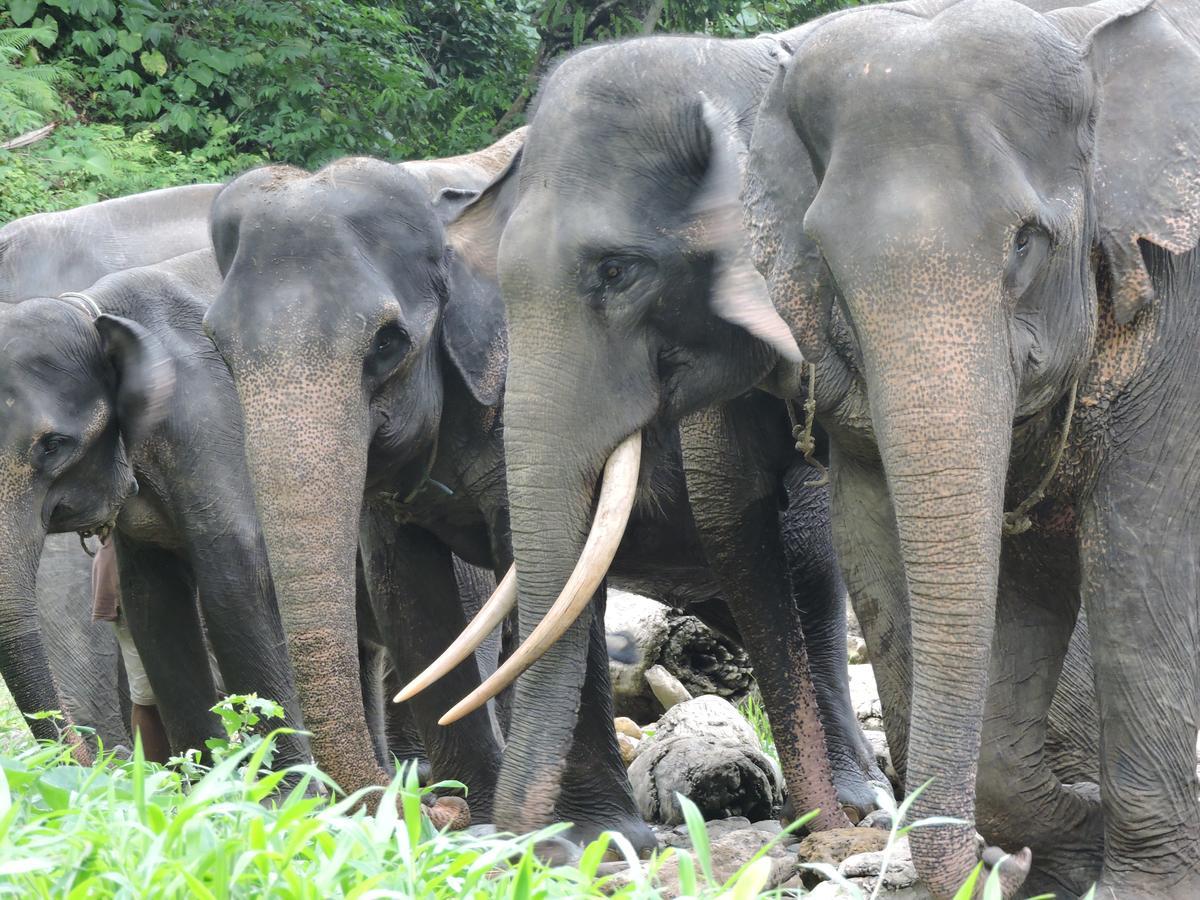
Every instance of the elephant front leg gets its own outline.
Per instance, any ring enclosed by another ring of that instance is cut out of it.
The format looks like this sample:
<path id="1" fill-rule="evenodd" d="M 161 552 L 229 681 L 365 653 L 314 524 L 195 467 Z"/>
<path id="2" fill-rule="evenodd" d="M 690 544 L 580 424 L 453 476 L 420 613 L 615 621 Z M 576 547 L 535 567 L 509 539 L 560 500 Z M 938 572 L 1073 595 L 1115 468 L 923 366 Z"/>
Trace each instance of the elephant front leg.
<path id="1" fill-rule="evenodd" d="M 863 631 L 881 703 L 890 756 L 901 784 L 905 783 L 912 684 L 911 630 L 906 586 L 889 491 L 881 468 L 842 454 L 835 443 L 831 455 L 831 510 L 835 548 L 854 610 Z"/>
<path id="2" fill-rule="evenodd" d="M 1032 892 L 1051 891 L 1060 897 L 1079 896 L 1099 875 L 1103 850 L 1103 820 L 1095 784 L 1063 785 L 1047 753 L 1048 716 L 1075 625 L 1079 594 L 1078 556 L 1073 537 L 1058 537 L 1034 531 L 1005 540 L 1002 552 L 988 691 L 977 780 L 977 826 L 988 840 L 1014 853 L 1027 845 L 1033 852 L 1033 867 L 1024 888 Z M 1075 729 L 1094 721 L 1088 709 L 1073 712 Z M 1097 734 L 1071 734 L 1076 744 L 1091 745 L 1094 756 Z M 1090 690 L 1074 696 L 1077 702 L 1094 703 Z M 1068 686 L 1076 673 L 1069 672 L 1064 683 Z"/>
<path id="3" fill-rule="evenodd" d="M 607 647 L 604 626 L 607 586 L 602 582 L 585 615 L 590 616 L 586 669 L 579 711 L 562 781 L 562 790 L 555 808 L 556 819 L 574 823 L 566 837 L 579 845 L 593 840 L 604 830 L 616 830 L 625 835 L 640 853 L 650 852 L 658 845 L 656 839 L 638 812 L 616 739 Z"/>
<path id="4" fill-rule="evenodd" d="M 687 488 L 701 542 L 743 638 L 765 704 L 794 811 L 821 810 L 811 826 L 819 830 L 851 826 L 837 799 L 808 661 L 802 625 L 793 597 L 780 532 L 778 499 L 782 483 L 752 448 L 757 430 L 737 402 L 706 410 L 684 421 L 681 427 L 684 466 Z"/>
<path id="5" fill-rule="evenodd" d="M 1097 897 L 1129 899 L 1200 897 L 1200 785 L 1196 773 L 1196 741 L 1200 699 L 1198 688 L 1200 568 L 1200 467 L 1195 433 L 1178 433 L 1177 423 L 1194 419 L 1194 411 L 1165 405 L 1154 416 L 1171 430 L 1122 449 L 1120 458 L 1107 461 L 1092 497 L 1084 507 L 1080 542 L 1083 566 L 1083 582 L 1101 722 L 1101 789 L 1105 818 L 1104 870 Z"/>
<path id="6" fill-rule="evenodd" d="M 877 791 L 892 793 L 891 785 L 879 765 L 854 710 L 849 684 L 846 606 L 846 590 L 833 548 L 828 489 L 808 485 L 820 477 L 819 469 L 799 459 L 785 475 L 790 505 L 783 518 L 783 534 L 794 598 L 802 626 L 835 786 L 840 804 L 855 822 L 877 807 Z"/>
<path id="7" fill-rule="evenodd" d="M 372 605 L 383 640 L 403 684 L 408 682 L 431 664 L 465 627 L 466 621 L 455 580 L 450 550 L 422 528 L 396 525 L 389 511 L 367 504 L 360 533 L 364 569 Z M 472 819 L 478 822 L 490 821 L 501 752 L 500 743 L 486 706 L 445 727 L 436 724 L 439 717 L 481 683 L 475 659 L 471 656 L 440 680 L 408 702 L 431 764 L 433 780 L 454 779 L 468 785 Z"/>

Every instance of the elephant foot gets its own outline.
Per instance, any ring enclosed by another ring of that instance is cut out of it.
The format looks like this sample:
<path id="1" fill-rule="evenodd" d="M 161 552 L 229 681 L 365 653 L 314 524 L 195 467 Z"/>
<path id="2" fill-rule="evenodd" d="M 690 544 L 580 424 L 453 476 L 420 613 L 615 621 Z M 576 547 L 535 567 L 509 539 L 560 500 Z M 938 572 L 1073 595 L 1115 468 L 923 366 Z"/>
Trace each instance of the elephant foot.
<path id="1" fill-rule="evenodd" d="M 460 797 L 454 796 L 439 796 L 425 795 L 422 799 L 422 811 L 436 828 L 456 831 L 466 829 L 471 823 L 471 814 L 470 809 L 466 801 Z"/>
<path id="2" fill-rule="evenodd" d="M 630 843 L 640 858 L 645 858 L 658 849 L 658 841 L 653 831 L 646 822 L 639 818 L 630 818 L 615 822 L 574 824 L 561 836 L 576 847 L 583 847 L 595 840 L 605 831 L 613 831 L 621 833 Z M 615 858 L 622 858 L 619 851 L 611 845 L 609 852 Z"/>
<path id="3" fill-rule="evenodd" d="M 857 824 L 872 812 L 880 808 L 878 796 L 881 790 L 885 796 L 895 799 L 895 789 L 872 752 L 871 755 L 846 752 L 830 753 L 833 782 L 838 801 L 843 811 L 853 824 Z"/>

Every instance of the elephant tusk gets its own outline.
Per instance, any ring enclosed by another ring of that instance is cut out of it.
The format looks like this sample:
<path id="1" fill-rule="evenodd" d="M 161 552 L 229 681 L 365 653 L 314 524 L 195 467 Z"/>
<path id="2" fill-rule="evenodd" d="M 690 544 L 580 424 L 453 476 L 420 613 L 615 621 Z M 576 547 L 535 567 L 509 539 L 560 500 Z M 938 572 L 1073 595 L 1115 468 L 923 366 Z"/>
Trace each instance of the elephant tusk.
<path id="1" fill-rule="evenodd" d="M 443 716 L 438 724 L 448 725 L 477 709 L 497 695 L 543 655 L 582 614 L 606 574 L 622 538 L 636 496 L 641 454 L 641 433 L 636 431 L 615 449 L 606 463 L 596 511 L 586 543 L 574 570 L 553 606 L 525 641 L 493 675 Z"/>
<path id="2" fill-rule="evenodd" d="M 453 643 L 431 664 L 397 693 L 393 700 L 397 703 L 407 701 L 451 671 L 474 652 L 493 630 L 507 615 L 517 602 L 517 572 L 514 564 L 509 570 L 496 588 L 493 594 Z"/>

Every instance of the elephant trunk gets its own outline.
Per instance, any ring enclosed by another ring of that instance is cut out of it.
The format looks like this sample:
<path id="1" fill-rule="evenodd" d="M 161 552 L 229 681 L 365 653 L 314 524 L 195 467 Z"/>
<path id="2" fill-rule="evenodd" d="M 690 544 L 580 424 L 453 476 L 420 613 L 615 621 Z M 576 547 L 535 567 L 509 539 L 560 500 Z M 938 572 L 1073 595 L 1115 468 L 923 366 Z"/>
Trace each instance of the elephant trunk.
<path id="1" fill-rule="evenodd" d="M 950 816 L 964 823 L 915 828 L 910 835 L 917 870 L 936 896 L 952 896 L 979 859 L 974 826 L 974 795 L 996 602 L 1004 495 L 1015 393 L 1006 348 L 1000 343 L 919 342 L 920 366 L 898 365 L 896 354 L 867 355 L 871 415 L 892 500 L 911 608 L 913 685 L 907 779 L 909 792 L 929 783 L 912 809 L 914 817 Z M 1010 893 L 1023 877 L 1018 859 L 1005 874 Z"/>
<path id="2" fill-rule="evenodd" d="M 58 710 L 68 715 L 51 670 L 39 623 L 36 601 L 36 577 L 45 535 L 40 529 L 31 534 L 27 532 L 14 541 L 5 541 L 5 558 L 0 573 L 0 672 L 21 713 L 26 716 L 50 710 Z M 54 721 L 29 719 L 29 724 L 34 737 L 40 740 L 55 740 L 60 738 L 59 728 Z M 61 737 L 73 746 L 73 755 L 82 764 L 91 765 L 91 753 L 75 731 L 68 727 Z M 68 716 L 66 724 L 72 725 Z"/>
<path id="3" fill-rule="evenodd" d="M 340 398 L 357 396 L 360 387 L 334 394 L 321 391 L 322 385 L 307 383 L 308 391 L 298 391 L 295 384 L 273 384 L 264 379 L 242 379 L 238 385 L 254 384 L 253 390 L 241 389 L 246 425 L 246 453 L 288 647 L 299 690 L 303 718 L 311 736 L 311 747 L 318 764 L 347 792 L 388 783 L 388 776 L 377 761 L 368 729 L 360 690 L 356 614 L 356 552 L 367 457 L 366 404 L 341 403 Z M 339 396 L 339 402 L 321 402 L 328 396 Z"/>

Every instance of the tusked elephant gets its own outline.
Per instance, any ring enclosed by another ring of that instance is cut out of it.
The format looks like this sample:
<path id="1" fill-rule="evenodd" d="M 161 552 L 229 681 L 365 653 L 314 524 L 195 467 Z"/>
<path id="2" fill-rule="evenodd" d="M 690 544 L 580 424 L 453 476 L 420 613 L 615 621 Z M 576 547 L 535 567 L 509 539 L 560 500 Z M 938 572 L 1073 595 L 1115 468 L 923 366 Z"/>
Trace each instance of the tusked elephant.
<path id="1" fill-rule="evenodd" d="M 410 177 L 411 168 L 362 159 L 339 161 L 314 174 L 279 167 L 257 171 L 233 182 L 214 203 L 213 240 L 226 280 L 205 321 L 233 372 L 251 423 L 246 444 L 267 532 L 287 630 L 310 627 L 289 604 L 318 622 L 338 622 L 352 595 L 352 547 L 361 539 L 372 599 L 396 583 L 422 584 L 404 618 L 438 618 L 444 636 L 394 650 L 406 682 L 432 663 L 463 626 L 446 568 L 450 551 L 503 575 L 509 561 L 501 402 L 506 358 L 503 304 L 485 260 L 495 254 L 498 232 L 456 226 L 451 247 L 443 227 L 507 159 L 488 173 L 458 175 L 454 194 L 433 191 Z M 574 822 L 579 841 L 606 829 L 622 829 L 639 848 L 652 846 L 653 837 L 637 815 L 614 739 L 604 632 L 593 622 L 587 654 L 561 677 L 575 683 L 580 710 L 545 709 L 534 735 L 510 736 L 504 758 L 544 744 L 564 753 L 563 790 L 555 796 L 555 818 Z M 802 612 L 821 653 L 821 699 L 845 802 L 869 809 L 872 777 L 884 785 L 850 707 L 846 677 L 843 590 L 830 547 L 826 493 L 799 488 L 786 513 L 797 591 L 782 596 L 788 616 Z M 656 469 L 657 503 L 639 508 L 613 570 L 614 579 L 634 589 L 707 605 L 706 618 L 751 643 L 721 603 L 688 506 L 674 433 L 665 431 L 664 464 Z M 478 672 L 456 665 L 470 653 L 470 643 L 459 644 L 459 653 L 417 682 L 427 690 L 406 689 L 425 737 L 450 740 L 435 722 L 458 698 L 478 685 Z M 473 816 L 490 818 L 499 754 L 478 711 L 452 726 L 478 736 L 474 754 L 483 768 L 469 781 Z M 781 404 L 764 395 L 750 403 L 775 410 L 758 455 L 775 472 L 792 469 L 796 486 L 816 476 L 792 454 Z M 317 755 L 325 766 L 371 784 L 370 759 L 354 752 L 346 733 L 359 725 L 340 709 L 333 756 Z M 349 664 L 331 665 L 326 634 L 320 655 L 312 654 L 313 697 L 349 689 L 332 681 L 352 677 Z M 829 784 L 819 728 L 802 749 L 825 770 L 823 806 L 842 816 Z M 792 709 L 771 709 L 782 734 L 796 721 Z M 493 604 L 480 638 L 508 611 Z M 525 819 L 496 816 L 500 827 L 521 828 Z M 510 165 L 522 135 L 505 141 Z M 775 533 L 779 531 L 777 493 L 770 494 Z M 302 646 L 315 638 L 301 632 L 289 638 Z M 397 616 L 374 605 L 381 621 Z M 321 555 L 305 541 L 320 540 Z"/>

